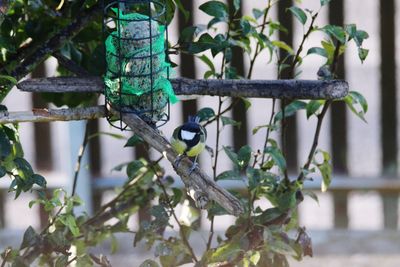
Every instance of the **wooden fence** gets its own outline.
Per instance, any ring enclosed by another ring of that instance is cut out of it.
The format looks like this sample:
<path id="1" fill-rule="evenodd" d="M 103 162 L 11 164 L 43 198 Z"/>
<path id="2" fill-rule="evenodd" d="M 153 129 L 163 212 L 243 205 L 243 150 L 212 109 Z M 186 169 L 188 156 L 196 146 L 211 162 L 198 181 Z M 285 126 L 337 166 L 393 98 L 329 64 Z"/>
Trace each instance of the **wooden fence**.
<path id="1" fill-rule="evenodd" d="M 362 123 L 352 119 L 343 102 L 337 102 L 332 106 L 330 117 L 324 130 L 328 134 L 322 138 L 322 144 L 332 153 L 334 180 L 331 190 L 334 195 L 333 208 L 335 228 L 347 228 L 349 223 L 348 212 L 348 193 L 354 191 L 376 191 L 382 195 L 384 228 L 397 230 L 399 222 L 399 209 L 398 205 L 400 188 L 400 182 L 398 174 L 398 163 L 397 90 L 396 76 L 398 76 L 396 58 L 396 37 L 400 32 L 396 29 L 395 0 L 372 0 L 355 3 L 360 1 L 332 0 L 326 15 L 326 21 L 333 24 L 341 25 L 345 23 L 363 23 L 360 19 L 370 18 L 372 27 L 371 40 L 372 63 L 366 63 L 366 68 L 371 68 L 376 83 L 369 83 L 365 73 L 357 74 L 353 62 L 357 59 L 347 56 L 340 65 L 339 72 L 340 78 L 347 79 L 362 92 L 364 88 L 369 90 L 371 121 L 369 127 L 354 127 L 354 124 Z M 55 135 L 60 129 L 49 123 L 38 123 L 30 126 L 32 135 L 30 149 L 34 164 L 39 171 L 59 173 L 62 159 L 54 160 L 58 157 L 55 147 Z M 121 182 L 120 179 L 104 179 L 110 174 L 106 171 L 111 166 L 109 145 L 113 142 L 100 138 L 92 141 L 89 148 L 88 157 L 92 189 L 92 197 L 95 208 L 102 196 L 102 192 Z M 302 163 L 302 148 L 307 137 L 300 134 L 306 132 L 301 129 L 302 118 L 292 117 L 288 123 L 288 132 L 286 139 L 289 170 L 296 171 Z M 228 132 L 225 136 L 236 149 L 245 144 L 254 142 L 248 134 L 254 125 L 254 119 L 248 116 L 264 116 L 254 109 L 246 114 L 244 106 L 239 105 L 232 111 L 233 119 L 242 121 L 242 127 Z M 293 3 L 288 0 L 282 0 L 277 3 L 276 15 L 291 34 L 283 34 L 279 37 L 289 44 L 296 44 L 295 37 L 303 34 L 285 10 Z M 172 128 L 204 105 L 204 100 L 187 100 L 172 108 L 175 114 L 181 114 L 179 118 L 175 115 L 167 127 Z M 202 66 L 192 57 L 182 54 L 179 59 L 180 63 L 180 76 L 190 78 L 200 78 Z M 366 136 L 364 129 L 376 132 L 375 149 L 363 147 L 354 154 L 352 142 L 357 141 L 357 136 Z M 203 1 L 182 1 L 185 6 L 193 15 L 187 24 L 199 22 L 201 16 L 196 7 Z M 129 158 L 150 156 L 142 147 L 134 151 L 126 150 L 120 153 L 122 162 Z M 234 51 L 235 55 L 233 64 L 241 74 L 247 69 L 240 51 Z M 356 165 L 367 158 L 375 166 L 376 171 L 354 171 Z M 4 202 L 6 189 L 0 186 L 0 225 L 6 227 L 4 219 Z M 105 122 L 94 120 L 89 123 L 90 133 L 106 129 Z M 45 107 L 47 106 L 35 93 L 32 97 L 32 107 Z M 258 64 L 257 78 L 265 78 L 261 73 L 273 69 Z M 177 31 L 183 29 L 186 24 L 180 15 L 174 26 Z M 47 75 L 43 66 L 32 74 L 35 78 Z M 317 184 L 308 184 L 309 189 L 318 190 Z M 379 155 L 370 159 L 367 154 L 371 152 Z M 244 5 L 252 5 L 254 1 L 242 1 Z M 292 78 L 289 73 L 283 73 L 283 78 Z M 149 215 L 142 211 L 139 216 L 143 218 Z M 365 12 L 370 15 L 357 15 L 356 12 Z M 12 107 L 15 100 L 9 100 L 8 105 Z M 362 173 L 361 177 L 353 175 L 358 172 Z M 356 5 L 362 5 L 355 13 Z M 74 137 L 79 139 L 80 133 L 76 133 Z M 39 216 L 43 222 L 47 219 Z M 358 133 L 355 128 L 361 129 Z M 375 157 L 379 162 L 374 161 Z M 272 78 L 270 74 L 267 78 Z"/>

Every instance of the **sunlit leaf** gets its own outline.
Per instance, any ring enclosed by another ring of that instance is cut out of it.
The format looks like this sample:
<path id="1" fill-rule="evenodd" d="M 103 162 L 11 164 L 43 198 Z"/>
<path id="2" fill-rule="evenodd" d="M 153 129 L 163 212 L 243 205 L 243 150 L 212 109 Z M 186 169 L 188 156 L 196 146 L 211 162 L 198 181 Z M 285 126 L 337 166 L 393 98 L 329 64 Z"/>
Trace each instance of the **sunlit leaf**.
<path id="1" fill-rule="evenodd" d="M 307 16 L 305 12 L 300 8 L 295 6 L 293 6 L 287 9 L 300 21 L 300 23 L 304 25 L 305 24 L 307 20 Z"/>

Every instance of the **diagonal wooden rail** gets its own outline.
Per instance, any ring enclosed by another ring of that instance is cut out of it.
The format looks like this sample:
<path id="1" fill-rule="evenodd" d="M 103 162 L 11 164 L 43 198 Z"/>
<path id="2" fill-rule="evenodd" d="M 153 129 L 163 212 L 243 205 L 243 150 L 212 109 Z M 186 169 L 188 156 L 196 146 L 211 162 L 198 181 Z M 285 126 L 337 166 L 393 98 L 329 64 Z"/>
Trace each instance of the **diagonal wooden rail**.
<path id="1" fill-rule="evenodd" d="M 202 95 L 221 96 L 238 97 L 261 98 L 296 99 L 323 99 L 330 100 L 343 98 L 347 95 L 349 86 L 346 81 L 340 80 L 240 80 L 220 80 L 212 79 L 208 80 L 202 79 L 197 80 L 184 78 L 171 79 L 174 90 L 177 95 Z M 28 92 L 41 92 L 64 93 L 70 92 L 103 93 L 104 89 L 104 85 L 103 80 L 99 77 L 80 78 L 76 77 L 56 77 L 54 78 L 47 78 L 31 79 L 20 82 L 17 86 L 20 90 Z"/>

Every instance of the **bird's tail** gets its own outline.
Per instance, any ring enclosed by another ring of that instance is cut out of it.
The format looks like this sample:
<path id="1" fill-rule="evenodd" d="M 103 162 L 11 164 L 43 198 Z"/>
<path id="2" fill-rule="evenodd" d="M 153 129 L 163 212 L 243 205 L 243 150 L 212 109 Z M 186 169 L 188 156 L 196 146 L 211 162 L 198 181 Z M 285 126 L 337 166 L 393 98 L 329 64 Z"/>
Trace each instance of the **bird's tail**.
<path id="1" fill-rule="evenodd" d="M 189 122 L 200 123 L 200 117 L 195 115 L 196 116 L 189 116 L 188 120 Z"/>

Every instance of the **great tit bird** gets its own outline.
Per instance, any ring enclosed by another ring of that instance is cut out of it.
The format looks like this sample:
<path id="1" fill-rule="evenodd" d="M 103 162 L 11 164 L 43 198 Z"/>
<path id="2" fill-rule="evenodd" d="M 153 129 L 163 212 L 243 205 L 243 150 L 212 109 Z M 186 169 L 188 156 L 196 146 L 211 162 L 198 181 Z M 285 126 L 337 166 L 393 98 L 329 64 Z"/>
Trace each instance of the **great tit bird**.
<path id="1" fill-rule="evenodd" d="M 197 158 L 200 153 L 204 150 L 205 146 L 205 142 L 207 137 L 207 133 L 205 128 L 199 124 L 200 118 L 196 116 L 192 117 L 189 117 L 189 121 L 180 126 L 175 129 L 171 138 L 171 144 L 173 148 L 179 155 L 175 162 L 175 165 L 179 166 L 179 163 L 183 156 L 196 157 L 190 171 L 191 172 L 196 168 L 197 164 Z"/>

